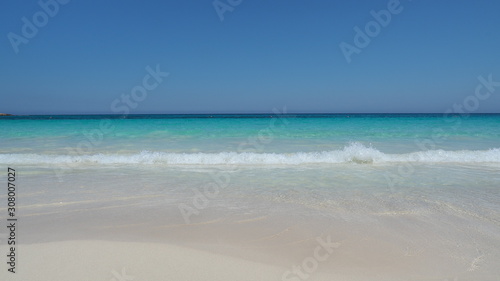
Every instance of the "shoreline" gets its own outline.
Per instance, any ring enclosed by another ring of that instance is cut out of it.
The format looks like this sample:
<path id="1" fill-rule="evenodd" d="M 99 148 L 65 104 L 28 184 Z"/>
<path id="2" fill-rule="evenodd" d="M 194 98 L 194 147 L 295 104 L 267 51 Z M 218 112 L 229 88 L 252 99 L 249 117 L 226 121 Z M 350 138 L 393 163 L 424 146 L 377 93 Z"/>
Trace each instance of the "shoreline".
<path id="1" fill-rule="evenodd" d="M 110 213 L 99 210 L 85 214 L 86 220 L 73 215 L 57 219 L 51 214 L 25 218 L 21 227 L 22 233 L 33 233 L 22 240 L 33 242 L 19 245 L 19 269 L 29 267 L 28 272 L 39 272 L 41 267 L 53 269 L 45 271 L 47 279 L 34 278 L 35 274 L 18 280 L 80 280 L 72 278 L 70 274 L 80 275 L 86 278 L 81 280 L 111 280 L 112 276 L 106 277 L 90 275 L 86 272 L 79 272 L 79 267 L 92 268 L 103 274 L 112 270 L 119 271 L 124 267 L 132 275 L 141 277 L 132 280 L 286 280 L 343 280 L 347 281 L 370 280 L 442 280 L 454 276 L 460 276 L 460 280 L 492 280 L 487 277 L 498 270 L 494 268 L 495 255 L 483 259 L 473 247 L 480 247 L 481 252 L 488 249 L 470 244 L 466 233 L 450 239 L 464 244 L 458 249 L 443 236 L 446 225 L 438 227 L 424 223 L 413 214 L 401 213 L 382 214 L 375 217 L 386 226 L 377 229 L 370 218 L 352 217 L 346 221 L 342 219 L 317 219 L 314 223 L 297 218 L 274 217 L 270 220 L 257 216 L 217 218 L 217 214 L 210 214 L 191 224 L 176 223 L 168 216 L 162 216 L 147 223 L 141 223 L 141 217 L 152 217 L 159 209 L 141 211 L 141 215 L 131 219 L 127 214 L 117 215 L 128 210 L 134 212 L 140 210 L 127 205 Z M 50 274 L 58 264 L 74 269 L 59 279 Z M 406 220 L 414 221 L 415 229 L 407 229 L 408 225 L 399 225 Z M 300 274 L 293 273 L 299 269 L 307 274 L 309 278 L 299 278 Z M 51 260 L 50 264 L 41 265 L 39 260 Z M 48 220 L 58 220 L 57 224 L 47 225 Z M 41 241 L 39 237 L 50 237 L 50 240 Z M 168 266 L 179 270 L 172 273 Z M 495 242 L 486 240 L 482 243 L 490 244 Z M 2 245 L 0 251 L 5 252 L 6 248 Z M 69 223 L 78 219 L 78 224 Z M 91 220 L 99 214 L 101 218 Z M 257 276 L 253 272 L 263 272 Z M 35 224 L 33 219 L 40 222 Z"/>
<path id="2" fill-rule="evenodd" d="M 266 281 L 295 281 L 299 280 L 321 281 L 334 280 L 355 281 L 368 280 L 372 281 L 393 280 L 447 280 L 455 278 L 459 280 L 480 280 L 484 281 L 495 280 L 493 274 L 481 274 L 480 270 L 463 270 L 448 274 L 429 271 L 423 272 L 416 269 L 408 272 L 408 266 L 403 263 L 382 265 L 374 263 L 370 264 L 361 261 L 357 267 L 350 267 L 341 263 L 344 258 L 357 258 L 346 254 L 338 255 L 333 251 L 329 257 L 319 247 L 308 250 L 302 257 L 287 265 L 277 265 L 235 256 L 173 244 L 144 242 L 132 242 L 97 240 L 70 240 L 66 241 L 18 245 L 18 255 L 19 261 L 16 266 L 16 275 L 11 274 L 4 270 L 0 274 L 0 278 L 8 277 L 12 280 L 62 281 L 71 280 L 105 280 L 152 281 L 156 280 L 201 281 L 213 280 L 222 281 L 245 280 Z M 439 270 L 437 264 L 433 270 Z M 378 258 L 384 260 L 383 256 Z"/>

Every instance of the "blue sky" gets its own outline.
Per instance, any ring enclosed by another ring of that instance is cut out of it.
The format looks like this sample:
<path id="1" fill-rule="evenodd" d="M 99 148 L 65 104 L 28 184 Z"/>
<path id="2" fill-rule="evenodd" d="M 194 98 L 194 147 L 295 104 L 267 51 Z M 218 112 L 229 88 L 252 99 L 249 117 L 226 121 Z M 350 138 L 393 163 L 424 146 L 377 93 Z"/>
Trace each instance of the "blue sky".
<path id="1" fill-rule="evenodd" d="M 0 45 L 1 55 L 0 112 L 24 114 L 117 113 L 111 106 L 116 99 L 115 108 L 126 105 L 131 113 L 232 113 L 271 112 L 273 108 L 287 107 L 289 112 L 443 112 L 468 100 L 470 112 L 500 112 L 500 86 L 485 99 L 471 99 L 480 83 L 478 77 L 492 75 L 492 81 L 500 81 L 500 31 L 500 1 L 447 1 L 401 0 L 397 6 L 398 13 L 390 13 L 388 6 L 396 7 L 397 1 L 245 0 L 220 0 L 217 7 L 231 9 L 218 14 L 212 1 L 167 0 L 159 1 L 125 1 L 61 0 L 23 1 L 5 0 L 0 3 Z M 351 55 L 349 64 L 339 45 L 343 42 L 355 47 L 355 26 L 363 30 L 374 19 L 371 11 L 387 10 L 392 18 L 383 26 L 377 22 L 380 31 L 373 29 L 369 44 Z M 161 81 L 147 80 L 156 87 L 132 102 L 134 106 L 127 105 L 120 98 L 142 87 L 149 66 L 170 74 Z M 39 30 L 23 35 L 24 17 Z M 49 3 L 50 16 L 39 3 Z"/>

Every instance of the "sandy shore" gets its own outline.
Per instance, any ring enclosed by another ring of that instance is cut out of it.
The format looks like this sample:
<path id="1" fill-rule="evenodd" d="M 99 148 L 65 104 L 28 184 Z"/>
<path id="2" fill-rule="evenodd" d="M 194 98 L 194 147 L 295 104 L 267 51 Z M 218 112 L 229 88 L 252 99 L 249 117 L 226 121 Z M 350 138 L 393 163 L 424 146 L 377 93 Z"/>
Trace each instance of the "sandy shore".
<path id="1" fill-rule="evenodd" d="M 16 274 L 7 273 L 6 269 L 2 270 L 0 275 L 2 280 L 75 281 L 102 280 L 130 281 L 161 280 L 191 280 L 282 280 L 283 274 L 289 269 L 202 251 L 165 244 L 98 241 L 66 241 L 19 246 L 19 260 L 16 267 Z M 307 280 L 332 280 L 330 275 L 318 273 Z M 291 278 L 283 280 L 298 280 Z"/>
<path id="2" fill-rule="evenodd" d="M 493 207 L 459 203 L 471 200 L 490 190 L 465 189 L 464 196 L 472 192 L 471 196 L 451 203 L 442 199 L 445 194 L 448 198 L 455 189 L 441 195 L 441 188 L 432 198 L 421 193 L 385 196 L 377 196 L 364 187 L 358 192 L 348 189 L 323 195 L 328 200 L 308 200 L 307 192 L 293 194 L 303 188 L 292 189 L 284 193 L 271 186 L 254 193 L 254 189 L 227 189 L 211 200 L 209 207 L 202 209 L 186 223 L 179 209 L 179 203 L 192 202 L 193 192 L 187 188 L 177 188 L 175 170 L 169 174 L 155 169 L 142 171 L 141 177 L 130 176 L 135 170 L 79 170 L 67 175 L 62 183 L 39 171 L 24 168 L 20 182 L 22 194 L 19 198 L 19 219 L 16 231 L 16 274 L 8 273 L 6 229 L 0 231 L 0 281 L 54 281 L 101 280 L 108 281 L 272 280 L 297 281 L 305 280 L 376 281 L 497 281 L 500 274 L 497 263 L 500 259 L 498 215 Z M 241 186 L 248 175 L 244 173 L 233 176 L 235 186 Z M 299 181 L 303 175 L 287 172 L 285 177 L 289 182 Z M 1 212 L 0 221 L 7 222 L 6 212 Z M 494 202 L 496 189 L 491 189 L 491 196 Z M 187 171 L 184 175 L 192 177 L 193 171 Z M 178 185 L 187 180 L 180 177 Z M 323 188 L 317 187 L 318 197 Z M 143 184 L 144 179 L 153 179 Z"/>
<path id="3" fill-rule="evenodd" d="M 295 281 L 306 280 L 341 280 L 345 281 L 378 280 L 427 280 L 431 281 L 480 280 L 484 281 L 495 280 L 491 267 L 486 275 L 483 270 L 484 260 L 480 259 L 472 262 L 467 270 L 462 267 L 456 267 L 444 259 L 436 259 L 434 253 L 413 252 L 412 248 L 406 253 L 400 252 L 394 245 L 373 243 L 370 239 L 342 242 L 333 242 L 327 237 L 319 237 L 306 245 L 288 245 L 288 253 L 297 253 L 291 258 L 281 257 L 279 262 L 269 262 L 271 255 L 258 261 L 256 251 L 227 245 L 218 245 L 219 249 L 226 247 L 232 247 L 232 253 L 223 253 L 207 249 L 205 244 L 197 248 L 154 242 L 133 242 L 98 240 L 74 240 L 17 245 L 15 275 L 7 271 L 8 265 L 4 264 L 0 273 L 0 280 L 72 281 L 87 280 L 125 281 L 164 280 L 188 281 L 271 280 Z M 5 254 L 8 248 L 2 244 L 0 251 Z M 266 248 L 259 254 L 271 253 Z M 456 275 L 445 274 L 455 271 Z"/>

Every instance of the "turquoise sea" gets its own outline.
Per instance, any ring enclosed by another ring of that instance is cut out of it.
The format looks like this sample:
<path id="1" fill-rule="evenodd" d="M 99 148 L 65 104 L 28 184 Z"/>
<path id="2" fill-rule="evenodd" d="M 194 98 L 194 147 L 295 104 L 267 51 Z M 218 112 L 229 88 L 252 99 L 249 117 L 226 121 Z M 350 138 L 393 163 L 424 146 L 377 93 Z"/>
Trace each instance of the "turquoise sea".
<path id="1" fill-rule="evenodd" d="M 389 264 L 410 256 L 416 260 L 408 260 L 407 280 L 443 280 L 457 276 L 458 280 L 492 280 L 500 274 L 500 114 L 448 115 L 434 114 L 275 114 L 249 115 L 154 115 L 18 116 L 0 117 L 0 166 L 16 168 L 22 188 L 19 199 L 25 220 L 25 240 L 31 242 L 80 237 L 126 239 L 135 231 L 109 232 L 109 225 L 121 226 L 142 225 L 137 237 L 197 245 L 201 243 L 212 245 L 221 239 L 228 243 L 242 243 L 242 232 L 247 233 L 249 242 L 255 226 L 236 222 L 257 221 L 262 229 L 294 227 L 279 241 L 255 240 L 254 247 L 278 247 L 285 245 L 287 235 L 316 235 L 327 232 L 341 240 L 366 247 L 368 260 L 383 255 Z M 174 232 L 170 228 L 156 229 L 158 225 L 193 225 L 210 225 L 211 229 Z M 362 263 L 363 258 L 346 254 L 353 268 Z M 226 231 L 235 224 L 234 235 Z M 218 227 L 226 229 L 223 236 L 217 231 Z M 383 251 L 373 245 L 386 245 Z M 285 252 L 294 252 L 289 246 Z"/>
<path id="2" fill-rule="evenodd" d="M 154 153 L 178 153 L 162 159 L 165 164 L 177 161 L 182 165 L 182 158 L 194 153 L 210 153 L 214 158 L 221 153 L 276 153 L 276 157 L 299 153 L 317 153 L 342 151 L 346 148 L 354 146 L 360 154 L 370 149 L 390 158 L 414 152 L 441 151 L 443 162 L 495 162 L 495 149 L 500 148 L 500 114 L 478 114 L 469 116 L 433 114 L 305 114 L 298 115 L 262 114 L 260 115 L 141 115 L 119 116 L 108 115 L 64 116 L 22 116 L 0 117 L 2 163 L 8 154 L 11 162 L 28 164 L 32 161 L 42 161 L 25 157 L 21 159 L 22 154 L 29 154 L 33 156 L 56 155 L 102 155 L 102 161 L 112 161 L 115 156 L 148 153 L 154 158 Z M 491 149 L 490 156 L 479 160 L 472 151 L 487 151 Z M 464 158 L 446 161 L 446 157 L 458 156 L 459 151 L 464 154 Z M 384 161 L 374 154 L 371 158 L 372 162 Z M 318 162 L 324 163 L 337 162 L 334 158 Z M 248 158 L 240 163 L 253 163 L 253 158 Z M 430 157 L 421 161 L 438 161 Z M 269 161 L 280 161 L 269 155 Z M 52 162 L 47 158 L 46 163 Z"/>

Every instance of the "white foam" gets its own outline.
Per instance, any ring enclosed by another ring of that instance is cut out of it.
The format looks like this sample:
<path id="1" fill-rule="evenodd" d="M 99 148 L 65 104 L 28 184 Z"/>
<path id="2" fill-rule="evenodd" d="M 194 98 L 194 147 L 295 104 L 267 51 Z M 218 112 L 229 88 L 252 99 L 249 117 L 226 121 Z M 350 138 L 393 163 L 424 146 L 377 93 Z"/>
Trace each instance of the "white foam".
<path id="1" fill-rule="evenodd" d="M 25 154 L 0 154 L 0 163 L 7 164 L 101 164 L 144 164 L 183 165 L 290 165 L 315 164 L 358 163 L 366 164 L 373 163 L 390 163 L 407 162 L 430 163 L 500 163 L 500 149 L 480 150 L 475 151 L 469 150 L 452 151 L 438 150 L 423 151 L 401 154 L 385 154 L 374 148 L 354 142 L 340 150 L 317 152 L 275 153 L 245 153 L 231 152 L 209 153 L 174 153 L 145 151 L 135 154 L 115 154 L 73 155 Z"/>

